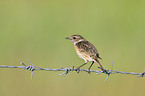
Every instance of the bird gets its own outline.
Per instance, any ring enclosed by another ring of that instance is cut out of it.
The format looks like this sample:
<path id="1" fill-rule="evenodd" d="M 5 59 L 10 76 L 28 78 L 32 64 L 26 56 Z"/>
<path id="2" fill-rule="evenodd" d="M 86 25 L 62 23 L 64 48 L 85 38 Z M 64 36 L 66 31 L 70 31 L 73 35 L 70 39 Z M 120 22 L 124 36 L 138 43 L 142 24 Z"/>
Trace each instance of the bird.
<path id="1" fill-rule="evenodd" d="M 74 45 L 75 49 L 80 58 L 84 59 L 85 63 L 76 68 L 78 73 L 79 73 L 81 67 L 87 64 L 88 60 L 90 62 L 92 62 L 89 68 L 88 69 L 88 73 L 90 73 L 90 70 L 92 66 L 94 63 L 94 62 L 98 64 L 99 67 L 97 68 L 100 68 L 103 72 L 103 73 L 107 72 L 104 68 L 99 61 L 99 59 L 103 59 L 99 56 L 99 52 L 98 51 L 93 44 L 88 41 L 83 37 L 80 35 L 76 34 L 69 37 L 64 38 L 70 40 L 74 43 Z"/>

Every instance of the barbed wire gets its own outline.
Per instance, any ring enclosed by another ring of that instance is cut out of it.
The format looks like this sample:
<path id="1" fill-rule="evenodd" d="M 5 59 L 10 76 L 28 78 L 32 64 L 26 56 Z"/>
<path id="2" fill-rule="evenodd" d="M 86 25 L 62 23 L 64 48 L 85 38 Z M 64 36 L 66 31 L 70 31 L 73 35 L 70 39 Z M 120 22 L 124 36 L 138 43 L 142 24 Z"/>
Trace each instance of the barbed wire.
<path id="1" fill-rule="evenodd" d="M 26 69 L 32 71 L 31 76 L 31 80 L 33 76 L 33 72 L 36 71 L 40 70 L 49 71 L 65 71 L 62 73 L 57 75 L 61 76 L 60 75 L 66 76 L 69 72 L 73 71 L 77 71 L 78 69 L 76 67 L 75 69 L 73 65 L 72 69 L 70 66 L 70 68 L 66 68 L 54 69 L 46 68 L 42 68 L 35 66 L 28 60 L 29 61 L 31 65 L 27 66 L 23 63 L 19 63 L 23 65 L 24 66 L 12 66 L 4 65 L 0 65 L 0 68 L 17 68 L 25 70 Z M 88 72 L 92 72 L 97 74 L 101 74 L 102 73 L 107 74 L 107 78 L 105 79 L 105 83 L 106 82 L 110 75 L 113 74 L 118 74 L 116 73 L 124 74 L 137 75 L 137 77 L 145 77 L 145 72 L 140 73 L 130 72 L 126 72 L 113 70 L 113 62 L 112 62 L 110 71 L 109 69 L 105 70 L 108 72 L 106 73 L 102 72 L 104 71 L 95 70 L 81 69 L 78 70 L 80 71 Z"/>

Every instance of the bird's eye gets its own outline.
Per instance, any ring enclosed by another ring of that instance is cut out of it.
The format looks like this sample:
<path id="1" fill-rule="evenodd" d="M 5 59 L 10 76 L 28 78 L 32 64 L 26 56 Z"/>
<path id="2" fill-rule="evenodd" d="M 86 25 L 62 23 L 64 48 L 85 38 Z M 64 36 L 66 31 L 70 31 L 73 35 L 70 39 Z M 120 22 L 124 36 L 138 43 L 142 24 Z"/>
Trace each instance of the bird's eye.
<path id="1" fill-rule="evenodd" d="M 73 39 L 76 39 L 76 37 L 73 37 Z"/>

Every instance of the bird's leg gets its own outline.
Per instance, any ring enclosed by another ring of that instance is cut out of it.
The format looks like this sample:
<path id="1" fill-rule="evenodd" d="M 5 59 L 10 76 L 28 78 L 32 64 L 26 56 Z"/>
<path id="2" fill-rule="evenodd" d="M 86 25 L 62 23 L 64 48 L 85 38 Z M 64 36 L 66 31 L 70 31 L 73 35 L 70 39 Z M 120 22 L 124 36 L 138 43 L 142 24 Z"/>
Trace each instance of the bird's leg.
<path id="1" fill-rule="evenodd" d="M 80 66 L 76 68 L 77 73 L 79 73 L 81 67 L 87 64 L 86 62 Z"/>
<path id="2" fill-rule="evenodd" d="M 92 61 L 92 63 L 88 69 L 88 73 L 90 74 L 90 70 L 92 66 L 94 63 L 94 61 Z"/>

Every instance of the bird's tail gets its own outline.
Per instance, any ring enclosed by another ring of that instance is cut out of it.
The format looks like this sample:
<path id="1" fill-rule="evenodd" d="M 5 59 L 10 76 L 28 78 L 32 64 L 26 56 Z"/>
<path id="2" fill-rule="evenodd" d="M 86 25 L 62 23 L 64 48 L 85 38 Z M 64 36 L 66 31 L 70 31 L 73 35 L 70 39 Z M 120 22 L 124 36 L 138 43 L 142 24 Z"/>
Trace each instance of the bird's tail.
<path id="1" fill-rule="evenodd" d="M 107 72 L 106 71 L 101 64 L 97 58 L 94 58 L 94 60 L 98 65 L 103 72 Z"/>

